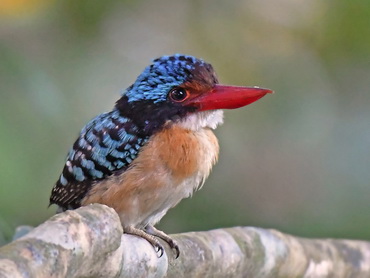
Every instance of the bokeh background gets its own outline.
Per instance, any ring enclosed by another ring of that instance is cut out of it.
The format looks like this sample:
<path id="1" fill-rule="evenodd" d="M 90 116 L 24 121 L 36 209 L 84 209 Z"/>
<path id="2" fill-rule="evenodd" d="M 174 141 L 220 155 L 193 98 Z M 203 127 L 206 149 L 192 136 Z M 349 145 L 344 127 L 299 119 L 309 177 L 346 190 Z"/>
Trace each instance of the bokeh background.
<path id="1" fill-rule="evenodd" d="M 151 59 L 165 54 L 184 53 L 203 58 L 213 64 L 222 83 L 241 85 L 257 85 L 273 89 L 275 93 L 246 108 L 226 112 L 225 124 L 216 131 L 221 145 L 220 161 L 202 190 L 170 211 L 158 227 L 172 233 L 244 225 L 272 228 L 303 237 L 336 237 L 370 239 L 370 1 L 272 0 L 227 1 L 203 0 L 116 1 L 82 0 L 1 0 L 0 8 L 0 242 L 10 238 L 16 226 L 23 224 L 37 225 L 55 213 L 55 207 L 47 209 L 50 191 L 62 168 L 65 157 L 83 125 L 94 116 L 112 108 L 121 90 L 129 86 Z"/>

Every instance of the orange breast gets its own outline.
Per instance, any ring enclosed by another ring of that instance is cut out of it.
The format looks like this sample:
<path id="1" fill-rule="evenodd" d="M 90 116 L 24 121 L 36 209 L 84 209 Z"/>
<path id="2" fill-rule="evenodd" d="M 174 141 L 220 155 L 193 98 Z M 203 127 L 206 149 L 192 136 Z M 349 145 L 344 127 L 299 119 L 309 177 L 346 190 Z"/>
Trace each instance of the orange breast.
<path id="1" fill-rule="evenodd" d="M 155 134 L 141 150 L 138 156 L 127 170 L 120 175 L 114 176 L 100 182 L 91 189 L 87 197 L 83 199 L 82 204 L 97 203 L 102 203 L 112 207 L 120 214 L 123 225 L 145 225 L 155 215 L 164 214 L 170 208 L 176 205 L 181 199 L 189 196 L 209 174 L 210 170 L 217 159 L 219 149 L 217 140 L 212 131 L 208 129 L 203 129 L 199 131 L 193 131 L 173 125 Z"/>

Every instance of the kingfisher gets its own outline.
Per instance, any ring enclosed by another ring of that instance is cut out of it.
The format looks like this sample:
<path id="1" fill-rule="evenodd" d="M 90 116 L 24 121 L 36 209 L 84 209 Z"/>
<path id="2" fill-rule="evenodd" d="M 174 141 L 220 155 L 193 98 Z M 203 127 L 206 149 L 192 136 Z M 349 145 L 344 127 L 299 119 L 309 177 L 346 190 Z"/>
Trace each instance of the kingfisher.
<path id="1" fill-rule="evenodd" d="M 85 125 L 69 152 L 62 172 L 51 192 L 50 203 L 58 206 L 57 213 L 94 203 L 104 204 L 114 209 L 120 218 L 124 233 L 135 235 L 144 238 L 153 246 L 159 257 L 163 255 L 163 247 L 158 238 L 168 243 L 178 257 L 180 253 L 177 243 L 168 235 L 154 227 L 166 213 L 183 199 L 189 197 L 202 186 L 218 158 L 219 144 L 212 130 L 223 123 L 223 109 L 235 109 L 256 101 L 272 91 L 257 87 L 228 86 L 219 84 L 216 74 L 212 66 L 203 60 L 188 55 L 177 54 L 169 56 L 163 56 L 154 60 L 122 94 L 111 111 L 97 116 Z"/>

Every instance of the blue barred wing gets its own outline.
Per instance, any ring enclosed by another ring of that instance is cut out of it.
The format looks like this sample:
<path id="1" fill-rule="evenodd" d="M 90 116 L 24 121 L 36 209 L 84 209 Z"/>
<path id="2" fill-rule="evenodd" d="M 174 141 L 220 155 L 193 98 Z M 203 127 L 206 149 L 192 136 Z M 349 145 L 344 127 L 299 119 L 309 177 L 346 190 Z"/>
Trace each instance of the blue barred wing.
<path id="1" fill-rule="evenodd" d="M 63 171 L 53 189 L 50 199 L 50 204 L 57 204 L 62 210 L 78 208 L 81 201 L 88 191 L 94 184 L 111 175 L 125 171 L 137 156 L 141 147 L 145 144 L 148 138 L 140 133 L 136 125 L 131 122 L 128 118 L 121 116 L 118 110 L 113 111 L 99 115 L 88 123 L 82 130 L 78 138 L 74 144 L 68 155 Z"/>

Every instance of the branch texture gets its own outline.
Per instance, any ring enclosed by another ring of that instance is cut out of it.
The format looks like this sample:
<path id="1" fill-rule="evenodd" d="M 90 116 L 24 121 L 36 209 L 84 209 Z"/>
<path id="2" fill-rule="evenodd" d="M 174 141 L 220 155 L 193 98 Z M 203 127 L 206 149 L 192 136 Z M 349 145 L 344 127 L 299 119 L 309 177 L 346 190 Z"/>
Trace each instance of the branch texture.
<path id="1" fill-rule="evenodd" d="M 123 234 L 119 219 L 114 210 L 103 205 L 96 204 L 56 215 L 17 240 L 0 248 L 0 278 L 33 277 L 151 277 L 268 277 L 370 277 L 370 242 L 349 240 L 317 239 L 306 239 L 290 236 L 277 231 L 250 227 L 238 227 L 200 232 L 195 232 L 173 235 L 180 247 L 181 253 L 179 258 L 175 260 L 175 256 L 168 247 L 162 257 L 158 258 L 152 246 L 145 240 L 135 236 Z"/>

